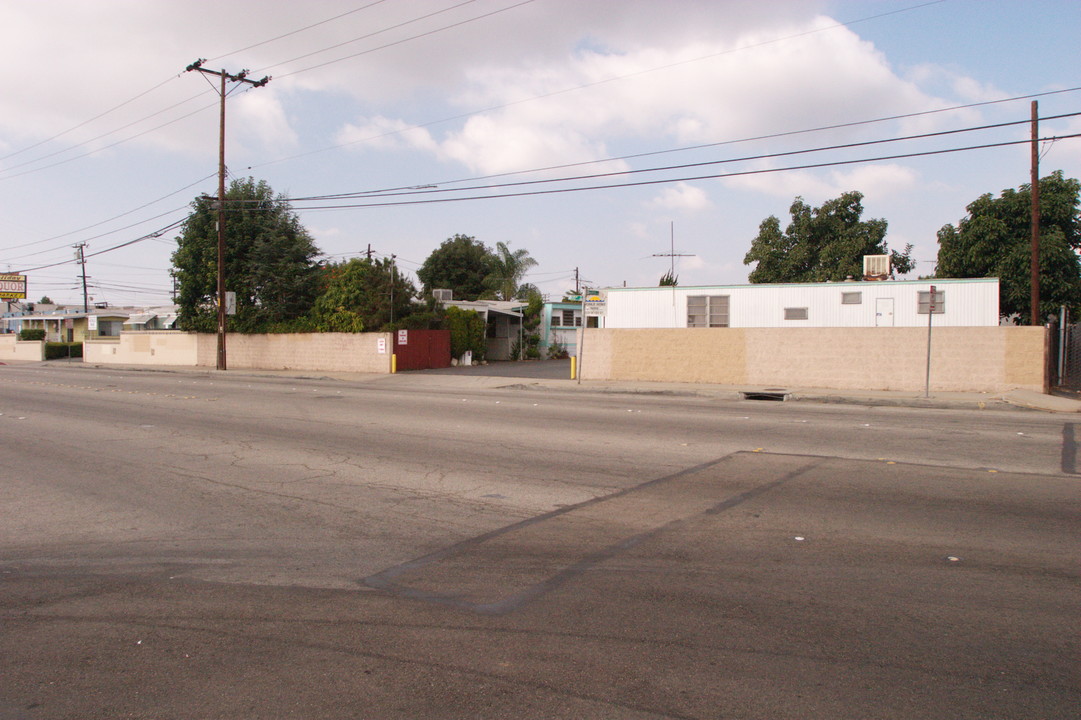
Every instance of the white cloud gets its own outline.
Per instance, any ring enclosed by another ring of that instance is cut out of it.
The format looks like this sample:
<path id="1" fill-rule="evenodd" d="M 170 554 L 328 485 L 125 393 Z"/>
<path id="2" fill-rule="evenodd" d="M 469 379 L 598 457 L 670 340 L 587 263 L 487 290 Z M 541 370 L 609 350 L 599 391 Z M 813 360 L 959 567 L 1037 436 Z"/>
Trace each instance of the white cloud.
<path id="1" fill-rule="evenodd" d="M 625 49 L 583 50 L 557 61 L 540 63 L 535 59 L 474 68 L 454 97 L 460 108 L 498 107 L 469 118 L 465 125 L 438 138 L 440 156 L 450 158 L 477 172 L 506 172 L 602 158 L 618 145 L 647 142 L 655 149 L 761 135 L 836 123 L 845 118 L 883 116 L 902 109 L 926 108 L 940 103 L 933 97 L 922 93 L 914 83 L 896 76 L 876 48 L 832 20 L 820 16 L 809 23 L 747 33 L 728 39 Z M 845 139 L 882 130 L 846 130 Z M 741 146 L 719 151 L 732 155 L 745 151 Z M 791 38 L 785 42 L 773 42 L 779 37 Z"/>
<path id="2" fill-rule="evenodd" d="M 439 149 L 428 131 L 424 128 L 412 127 L 402 120 L 376 116 L 357 123 L 346 124 L 337 134 L 336 141 L 341 144 L 348 145 L 360 150 L 372 148 L 384 150 L 391 149 L 419 149 L 435 152 Z"/>
<path id="3" fill-rule="evenodd" d="M 828 171 L 823 174 L 806 170 L 756 174 L 725 179 L 724 184 L 729 188 L 749 189 L 790 200 L 799 195 L 812 204 L 836 197 L 845 192 L 854 190 L 863 193 L 866 198 L 878 201 L 893 197 L 913 187 L 919 176 L 912 168 L 896 164 L 882 163 Z"/>
<path id="4" fill-rule="evenodd" d="M 235 134 L 240 141 L 247 145 L 252 145 L 251 139 L 257 140 L 261 146 L 280 151 L 297 146 L 298 140 L 297 133 L 289 124 L 279 96 L 256 89 L 239 97 L 233 106 L 233 122 L 244 130 Z"/>
<path id="5" fill-rule="evenodd" d="M 702 210 L 711 206 L 712 204 L 706 192 L 700 188 L 680 182 L 673 186 L 664 188 L 656 197 L 649 202 L 650 207 L 684 210 Z"/>

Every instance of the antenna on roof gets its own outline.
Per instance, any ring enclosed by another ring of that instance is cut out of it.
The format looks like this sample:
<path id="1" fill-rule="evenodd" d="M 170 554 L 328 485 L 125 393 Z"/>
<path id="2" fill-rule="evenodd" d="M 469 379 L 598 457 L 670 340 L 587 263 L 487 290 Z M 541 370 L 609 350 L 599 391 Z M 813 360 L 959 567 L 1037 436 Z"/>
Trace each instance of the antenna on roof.
<path id="1" fill-rule="evenodd" d="M 671 221 L 670 226 L 670 253 L 653 254 L 652 257 L 670 257 L 671 261 L 670 276 L 674 282 L 675 277 L 674 270 L 674 261 L 675 257 L 689 257 L 694 256 L 694 254 L 682 253 L 675 253 L 674 248 L 674 221 Z"/>

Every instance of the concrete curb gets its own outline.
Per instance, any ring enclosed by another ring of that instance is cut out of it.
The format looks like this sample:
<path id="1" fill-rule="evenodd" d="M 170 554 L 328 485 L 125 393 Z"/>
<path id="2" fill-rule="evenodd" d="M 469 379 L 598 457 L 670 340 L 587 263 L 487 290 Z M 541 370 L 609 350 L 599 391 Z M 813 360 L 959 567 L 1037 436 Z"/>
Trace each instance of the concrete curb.
<path id="1" fill-rule="evenodd" d="M 984 393 L 946 392 L 935 393 L 929 398 L 907 392 L 885 391 L 839 391 L 827 389 L 799 389 L 727 386 L 683 383 L 596 381 L 554 380 L 478 375 L 426 375 L 422 373 L 402 373 L 397 375 L 244 369 L 224 371 L 231 376 L 262 377 L 315 381 L 334 381 L 384 385 L 397 385 L 443 389 L 540 390 L 647 396 L 700 397 L 723 401 L 794 402 L 936 409 L 999 410 L 1031 410 L 1059 413 L 1081 413 L 1081 400 L 1027 390 L 1014 390 L 999 396 Z M 198 375 L 212 377 L 221 373 L 215 369 L 173 366 L 143 366 L 66 363 L 64 367 L 135 372 L 154 372 Z M 48 366 L 49 361 L 17 364 Z"/>

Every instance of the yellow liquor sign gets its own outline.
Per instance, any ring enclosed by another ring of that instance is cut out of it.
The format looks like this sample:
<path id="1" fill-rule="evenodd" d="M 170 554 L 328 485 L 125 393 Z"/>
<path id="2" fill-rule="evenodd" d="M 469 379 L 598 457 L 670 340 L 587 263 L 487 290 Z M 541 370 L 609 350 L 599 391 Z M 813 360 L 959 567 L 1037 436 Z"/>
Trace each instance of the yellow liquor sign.
<path id="1" fill-rule="evenodd" d="M 0 300 L 17 300 L 26 298 L 27 278 L 25 275 L 10 274 L 0 274 Z"/>

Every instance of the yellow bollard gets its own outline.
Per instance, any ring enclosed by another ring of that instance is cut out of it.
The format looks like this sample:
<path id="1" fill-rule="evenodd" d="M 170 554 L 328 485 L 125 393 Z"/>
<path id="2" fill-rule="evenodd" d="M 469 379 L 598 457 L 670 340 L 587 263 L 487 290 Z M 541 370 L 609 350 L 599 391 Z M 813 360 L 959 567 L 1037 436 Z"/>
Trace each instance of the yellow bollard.
<path id="1" fill-rule="evenodd" d="M 574 355 L 571 358 L 571 368 L 570 379 L 573 380 L 577 378 L 576 369 L 576 363 L 577 359 Z"/>
<path id="2" fill-rule="evenodd" d="M 397 372 L 396 361 L 396 354 L 392 354 L 391 359 L 391 374 L 395 374 Z"/>

